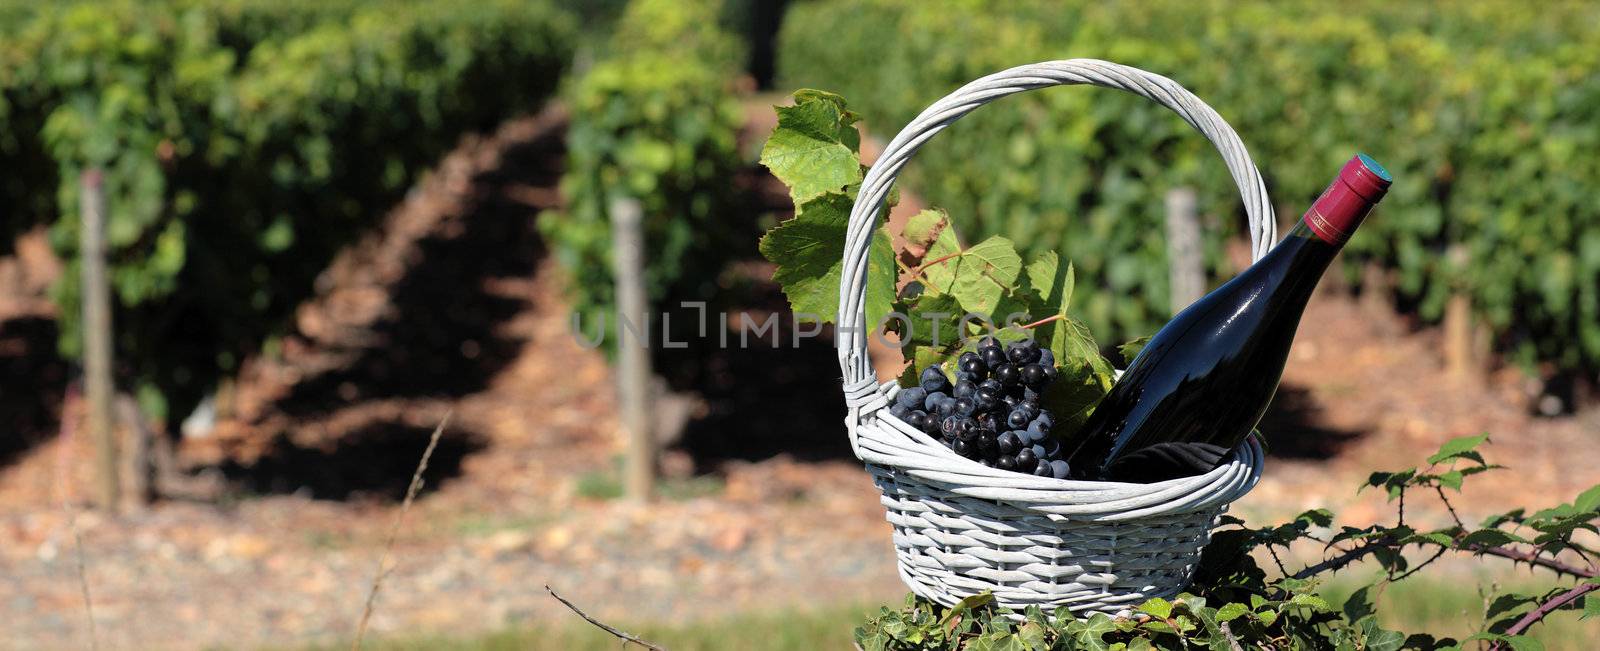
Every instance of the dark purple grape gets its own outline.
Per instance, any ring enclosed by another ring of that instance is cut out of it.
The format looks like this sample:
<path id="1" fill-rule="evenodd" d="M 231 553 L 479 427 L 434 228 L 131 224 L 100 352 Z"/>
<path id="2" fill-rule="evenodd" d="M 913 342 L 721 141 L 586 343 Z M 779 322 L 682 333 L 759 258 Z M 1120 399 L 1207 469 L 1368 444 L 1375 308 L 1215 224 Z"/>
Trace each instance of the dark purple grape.
<path id="1" fill-rule="evenodd" d="M 960 371 L 976 376 L 981 377 L 990 369 L 978 353 L 966 352 L 960 359 L 958 367 Z"/>
<path id="2" fill-rule="evenodd" d="M 1053 475 L 1052 469 L 1049 460 L 1043 459 L 1041 458 L 1036 461 L 1036 465 L 1033 471 L 1034 475 L 1042 477 L 1052 477 Z"/>
<path id="3" fill-rule="evenodd" d="M 1029 447 L 1029 448 L 1033 453 L 1036 458 L 1045 459 L 1048 457 L 1045 447 L 1041 444 L 1035 444 Z"/>
<path id="4" fill-rule="evenodd" d="M 956 433 L 957 438 L 964 440 L 971 440 L 975 439 L 980 428 L 975 421 L 970 418 L 964 418 L 958 422 Z"/>
<path id="5" fill-rule="evenodd" d="M 997 437 L 994 431 L 989 429 L 979 429 L 977 433 L 976 442 L 979 450 L 988 455 L 997 449 Z"/>
<path id="6" fill-rule="evenodd" d="M 908 409 L 916 409 L 921 407 L 926 397 L 926 391 L 920 387 L 914 387 L 901 390 L 896 397 L 896 403 Z"/>
<path id="7" fill-rule="evenodd" d="M 965 397 L 960 397 L 955 400 L 954 405 L 954 413 L 964 415 L 971 415 L 976 409 L 976 402 L 973 398 Z"/>
<path id="8" fill-rule="evenodd" d="M 1041 364 L 1041 367 L 1044 371 L 1046 375 L 1044 385 L 1047 386 L 1056 381 L 1059 375 L 1059 371 L 1052 365 Z"/>
<path id="9" fill-rule="evenodd" d="M 1007 417 L 1007 424 L 1015 429 L 1026 429 L 1032 419 L 1026 407 L 1019 406 L 1010 411 Z"/>
<path id="10" fill-rule="evenodd" d="M 1039 359 L 1040 351 L 1037 342 L 1031 339 L 1027 339 L 1012 344 L 1007 351 L 1007 357 L 1013 364 L 1020 365 L 1032 363 Z"/>
<path id="11" fill-rule="evenodd" d="M 1022 404 L 1022 399 L 1015 395 L 1009 392 L 1001 396 L 1001 401 L 1005 406 L 1008 412 L 1013 409 Z"/>
<path id="12" fill-rule="evenodd" d="M 1038 424 L 1041 430 L 1047 432 L 1051 431 L 1055 426 L 1053 415 L 1049 412 L 1045 410 L 1040 410 L 1039 414 L 1033 419 L 1033 423 Z"/>
<path id="13" fill-rule="evenodd" d="M 960 439 L 956 439 L 953 444 L 951 449 L 961 456 L 971 458 L 975 454 L 975 449 L 970 441 Z"/>
<path id="14" fill-rule="evenodd" d="M 1037 465 L 1038 458 L 1031 448 L 1024 448 L 1019 450 L 1014 454 L 1018 468 L 1025 469 L 1034 469 Z"/>
<path id="15" fill-rule="evenodd" d="M 1004 351 L 998 347 L 992 348 L 979 348 L 979 354 L 981 359 L 986 366 L 991 369 L 1007 361 L 1007 357 Z"/>
<path id="16" fill-rule="evenodd" d="M 977 402 L 981 404 L 986 403 L 992 405 L 998 402 L 1001 396 L 1001 392 L 993 388 L 984 386 L 980 386 L 975 393 L 975 398 Z"/>
<path id="17" fill-rule="evenodd" d="M 1038 362 L 1041 366 L 1053 370 L 1055 366 L 1056 362 L 1054 354 L 1051 350 L 1046 348 L 1040 350 Z"/>
<path id="18" fill-rule="evenodd" d="M 940 432 L 947 437 L 954 437 L 958 431 L 961 417 L 953 415 L 947 415 L 940 420 Z"/>
<path id="19" fill-rule="evenodd" d="M 980 340 L 976 348 L 980 354 L 986 349 L 1002 349 L 1002 344 L 994 336 L 990 335 Z"/>
<path id="20" fill-rule="evenodd" d="M 926 393 L 923 403 L 920 407 L 925 411 L 933 412 L 937 404 L 939 404 L 947 394 L 941 391 L 934 390 Z"/>
<path id="21" fill-rule="evenodd" d="M 953 386 L 952 395 L 957 398 L 966 398 L 970 397 L 976 392 L 977 386 L 974 382 L 966 380 L 960 380 Z"/>
<path id="22" fill-rule="evenodd" d="M 1012 471 L 1016 470 L 1018 467 L 1016 460 L 1013 456 L 1002 454 L 996 461 L 996 467 L 1003 470 Z"/>
<path id="23" fill-rule="evenodd" d="M 1067 461 L 1058 459 L 1050 461 L 1052 476 L 1057 479 L 1066 479 L 1069 475 L 1070 468 Z"/>
<path id="24" fill-rule="evenodd" d="M 942 371 L 935 365 L 924 370 L 920 377 L 920 385 L 926 392 L 934 392 L 949 390 L 949 380 Z"/>
<path id="25" fill-rule="evenodd" d="M 979 458 L 978 461 L 980 464 L 986 467 L 994 467 L 994 463 L 987 458 Z"/>
<path id="26" fill-rule="evenodd" d="M 1038 364 L 1029 364 L 1022 367 L 1019 373 L 1021 381 L 1025 386 L 1032 388 L 1042 387 L 1046 382 L 1046 374 L 1043 367 Z"/>
<path id="27" fill-rule="evenodd" d="M 1005 391 L 1005 385 L 1000 382 L 997 379 L 991 378 L 985 380 L 978 385 L 978 389 L 982 390 L 986 389 L 993 392 L 997 395 Z"/>
<path id="28" fill-rule="evenodd" d="M 906 423 L 916 429 L 925 429 L 928 423 L 929 416 L 926 412 L 920 410 L 912 410 L 905 419 Z"/>
<path id="29" fill-rule="evenodd" d="M 1021 377 L 1020 372 L 1015 365 L 1008 363 L 1003 363 L 994 368 L 992 375 L 994 379 L 1004 386 L 1014 386 L 1020 383 Z"/>
<path id="30" fill-rule="evenodd" d="M 1001 454 L 1006 455 L 1015 454 L 1021 445 L 1020 438 L 1013 432 L 1008 431 L 997 435 L 996 440 L 997 448 Z"/>
<path id="31" fill-rule="evenodd" d="M 912 411 L 907 407 L 896 402 L 895 404 L 891 406 L 889 410 L 890 414 L 902 420 Z"/>

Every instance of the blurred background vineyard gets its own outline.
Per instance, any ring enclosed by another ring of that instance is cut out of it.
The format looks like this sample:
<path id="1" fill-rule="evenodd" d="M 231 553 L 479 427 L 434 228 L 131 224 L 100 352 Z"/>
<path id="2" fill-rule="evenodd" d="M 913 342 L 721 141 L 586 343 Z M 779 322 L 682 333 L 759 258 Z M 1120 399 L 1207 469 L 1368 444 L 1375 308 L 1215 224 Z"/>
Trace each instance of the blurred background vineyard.
<path id="1" fill-rule="evenodd" d="M 1355 150 L 1382 161 L 1399 181 L 1325 282 L 1265 430 L 1274 439 L 1268 481 L 1238 507 L 1243 516 L 1269 519 L 1329 500 L 1361 518 L 1375 497 L 1349 498 L 1363 473 L 1451 437 L 1490 431 L 1503 459 L 1524 470 L 1517 484 L 1487 484 L 1467 502 L 1485 510 L 1538 505 L 1600 481 L 1588 459 L 1600 442 L 1600 8 L 1591 3 L 915 2 L 907 0 L 0 0 L 0 573 L 15 579 L 0 607 L 19 648 L 55 648 L 86 643 L 63 504 L 87 504 L 92 474 L 79 387 L 81 174 L 104 173 L 117 390 L 129 395 L 144 426 L 172 443 L 155 501 L 119 515 L 86 511 L 80 520 L 102 634 L 119 649 L 335 645 L 351 633 L 382 536 L 434 424 L 455 412 L 398 555 L 404 559 L 380 602 L 374 630 L 418 649 L 438 645 L 569 648 L 596 643 L 573 630 L 539 587 L 564 587 L 604 612 L 678 640 L 671 648 L 838 646 L 861 611 L 900 592 L 872 485 L 849 457 L 837 368 L 828 338 L 727 350 L 742 321 L 775 315 L 788 333 L 787 305 L 755 248 L 759 235 L 790 213 L 786 192 L 755 161 L 774 119 L 771 109 L 799 87 L 842 93 L 863 117 L 867 153 L 933 100 L 976 77 L 1011 65 L 1056 58 L 1105 58 L 1167 75 L 1197 93 L 1238 130 L 1265 177 L 1287 225 Z M 1101 90 L 1057 89 L 1010 99 L 976 113 L 920 152 L 902 186 L 902 208 L 943 207 L 973 237 L 1006 234 L 1030 253 L 1056 250 L 1077 266 L 1078 309 L 1103 343 L 1156 330 L 1172 310 L 1163 219 L 1165 193 L 1196 188 L 1211 283 L 1241 267 L 1242 209 L 1216 153 L 1176 117 L 1139 98 Z M 645 289 L 685 348 L 654 348 L 663 501 L 645 507 L 615 500 L 621 454 L 609 349 L 587 350 L 568 331 L 614 309 L 610 215 L 612 200 L 637 198 L 645 216 Z M 1552 647 L 1579 638 L 1576 618 L 1552 624 Z M 1448 626 L 1458 611 L 1396 612 Z M 1476 568 L 1454 570 L 1486 581 L 1516 580 Z M 732 629 L 768 628 L 779 633 L 729 638 Z"/>

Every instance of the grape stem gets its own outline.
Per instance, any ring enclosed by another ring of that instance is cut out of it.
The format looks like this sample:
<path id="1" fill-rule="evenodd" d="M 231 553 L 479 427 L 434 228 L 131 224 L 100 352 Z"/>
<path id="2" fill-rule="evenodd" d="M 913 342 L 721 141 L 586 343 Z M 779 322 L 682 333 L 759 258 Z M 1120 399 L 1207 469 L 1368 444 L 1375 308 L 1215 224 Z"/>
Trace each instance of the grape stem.
<path id="1" fill-rule="evenodd" d="M 1066 318 L 1064 314 L 1057 314 L 1031 323 L 1018 326 L 1023 329 L 1031 329 L 1053 322 L 1062 320 Z"/>

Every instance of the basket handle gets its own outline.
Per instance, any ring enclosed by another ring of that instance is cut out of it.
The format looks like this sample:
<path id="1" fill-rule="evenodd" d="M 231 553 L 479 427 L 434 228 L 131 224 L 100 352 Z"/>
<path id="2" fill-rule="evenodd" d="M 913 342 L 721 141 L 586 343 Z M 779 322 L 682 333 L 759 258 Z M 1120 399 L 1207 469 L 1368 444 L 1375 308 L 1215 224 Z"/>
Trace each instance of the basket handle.
<path id="1" fill-rule="evenodd" d="M 1132 67 L 1094 59 L 1070 59 L 1029 64 L 998 72 L 970 82 L 929 106 L 894 137 L 865 176 L 849 219 L 844 252 L 836 335 L 847 397 L 852 403 L 866 397 L 866 389 L 877 382 L 867 354 L 867 338 L 872 333 L 865 325 L 865 284 L 870 237 L 892 183 L 917 149 L 938 133 L 982 104 L 1016 93 L 1060 85 L 1089 84 L 1128 91 L 1168 107 L 1205 136 L 1218 148 L 1243 198 L 1248 218 L 1253 260 L 1259 260 L 1277 240 L 1275 216 L 1259 172 L 1235 131 L 1209 106 L 1171 79 Z"/>

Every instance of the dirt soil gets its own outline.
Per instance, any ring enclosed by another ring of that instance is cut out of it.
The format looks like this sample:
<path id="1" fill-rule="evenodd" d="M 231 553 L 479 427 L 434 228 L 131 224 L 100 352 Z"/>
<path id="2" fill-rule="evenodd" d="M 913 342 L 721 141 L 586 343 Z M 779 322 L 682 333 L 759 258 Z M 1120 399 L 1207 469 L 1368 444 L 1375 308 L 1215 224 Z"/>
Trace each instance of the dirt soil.
<path id="1" fill-rule="evenodd" d="M 580 347 L 571 335 L 558 275 L 539 242 L 533 219 L 558 202 L 561 116 L 549 113 L 508 124 L 493 136 L 466 141 L 373 233 L 332 265 L 276 356 L 253 360 L 220 402 L 226 403 L 209 435 L 182 441 L 181 458 L 193 476 L 228 487 L 212 500 L 165 500 L 140 513 L 110 517 L 85 510 L 89 450 L 74 426 L 82 407 L 64 398 L 68 366 L 53 355 L 54 321 L 37 280 L 47 262 L 0 258 L 0 419 L 17 428 L 0 445 L 0 649 L 88 647 L 90 640 L 77 567 L 83 563 L 102 648 L 247 648 L 335 642 L 353 633 L 411 471 L 435 424 L 453 412 L 422 494 L 404 523 L 372 622 L 373 633 L 467 632 L 572 619 L 544 590 L 546 583 L 603 619 L 686 619 L 811 603 L 886 601 L 903 595 L 876 492 L 845 446 L 836 364 L 827 342 L 796 350 L 755 349 L 673 365 L 700 394 L 687 426 L 666 457 L 668 498 L 646 507 L 608 498 L 620 445 L 611 374 L 601 353 Z M 1353 491 L 1371 469 L 1411 465 L 1450 437 L 1491 431 L 1490 459 L 1513 468 L 1474 479 L 1459 504 L 1469 519 L 1516 506 L 1543 506 L 1600 482 L 1591 452 L 1600 440 L 1600 409 L 1556 418 L 1530 417 L 1524 383 L 1513 372 L 1477 382 L 1444 379 L 1435 336 L 1338 294 L 1323 294 L 1310 306 L 1276 405 L 1263 427 L 1274 448 L 1264 480 L 1233 512 L 1259 524 L 1317 506 L 1332 506 L 1351 525 L 1388 517 L 1381 495 Z M 782 308 L 781 295 L 761 281 L 764 266 L 751 262 L 737 269 L 729 289 L 750 312 Z M 1442 511 L 1419 504 L 1407 517 L 1442 520 Z M 758 205 L 784 197 L 767 186 Z"/>

